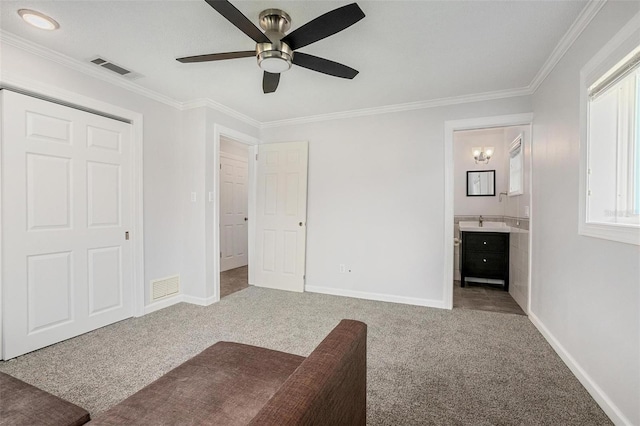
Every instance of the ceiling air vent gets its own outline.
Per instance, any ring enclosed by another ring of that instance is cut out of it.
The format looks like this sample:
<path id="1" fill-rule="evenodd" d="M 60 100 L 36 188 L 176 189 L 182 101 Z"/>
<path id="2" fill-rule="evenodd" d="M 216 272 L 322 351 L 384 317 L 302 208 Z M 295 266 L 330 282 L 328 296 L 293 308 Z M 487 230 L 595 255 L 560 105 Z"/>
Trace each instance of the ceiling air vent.
<path id="1" fill-rule="evenodd" d="M 100 57 L 96 57 L 88 61 L 94 64 L 126 78 L 132 80 L 141 77 L 141 75 L 137 73 L 133 72 L 110 61 Z"/>

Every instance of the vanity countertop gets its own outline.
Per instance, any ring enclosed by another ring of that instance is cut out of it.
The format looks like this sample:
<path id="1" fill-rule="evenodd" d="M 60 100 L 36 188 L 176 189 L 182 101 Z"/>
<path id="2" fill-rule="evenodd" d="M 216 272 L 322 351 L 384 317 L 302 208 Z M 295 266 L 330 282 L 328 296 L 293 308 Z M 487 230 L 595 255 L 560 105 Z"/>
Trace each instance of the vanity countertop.
<path id="1" fill-rule="evenodd" d="M 511 233 L 511 227 L 507 226 L 505 222 L 498 222 L 484 221 L 482 227 L 480 226 L 478 221 L 459 221 L 459 227 L 460 231 L 465 232 L 494 232 Z"/>

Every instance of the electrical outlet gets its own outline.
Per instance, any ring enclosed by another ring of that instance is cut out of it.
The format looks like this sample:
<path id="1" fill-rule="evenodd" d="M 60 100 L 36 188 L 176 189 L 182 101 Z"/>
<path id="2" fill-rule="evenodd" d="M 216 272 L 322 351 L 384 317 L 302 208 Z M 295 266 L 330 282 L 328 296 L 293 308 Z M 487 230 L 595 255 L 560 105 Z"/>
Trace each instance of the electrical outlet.
<path id="1" fill-rule="evenodd" d="M 195 192 L 191 192 L 191 202 L 196 202 L 197 200 L 197 193 Z"/>
<path id="2" fill-rule="evenodd" d="M 345 264 L 340 264 L 339 267 L 339 271 L 340 273 L 344 273 L 346 272 L 346 268 Z"/>
<path id="3" fill-rule="evenodd" d="M 530 215 L 530 210 L 529 206 L 525 206 L 524 208 L 525 212 L 524 213 L 525 217 L 527 217 L 527 219 Z"/>

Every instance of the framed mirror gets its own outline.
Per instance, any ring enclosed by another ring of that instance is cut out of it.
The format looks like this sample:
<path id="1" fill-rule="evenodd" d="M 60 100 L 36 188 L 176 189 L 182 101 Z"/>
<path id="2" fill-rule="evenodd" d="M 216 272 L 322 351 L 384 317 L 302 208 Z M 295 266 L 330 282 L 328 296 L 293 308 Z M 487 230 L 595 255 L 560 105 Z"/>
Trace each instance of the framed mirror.
<path id="1" fill-rule="evenodd" d="M 495 170 L 488 170 L 486 171 L 467 171 L 467 196 L 495 196 Z"/>

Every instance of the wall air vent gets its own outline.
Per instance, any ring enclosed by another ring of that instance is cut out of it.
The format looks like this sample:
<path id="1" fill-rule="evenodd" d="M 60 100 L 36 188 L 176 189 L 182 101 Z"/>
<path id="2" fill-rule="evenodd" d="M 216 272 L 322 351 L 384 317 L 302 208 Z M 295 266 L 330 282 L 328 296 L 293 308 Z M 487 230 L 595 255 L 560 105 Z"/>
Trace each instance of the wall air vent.
<path id="1" fill-rule="evenodd" d="M 127 69 L 112 62 L 101 57 L 95 57 L 89 60 L 89 62 L 101 67 L 126 78 L 130 80 L 136 79 L 141 77 L 141 75 L 135 72 L 133 72 Z"/>
<path id="2" fill-rule="evenodd" d="M 170 296 L 172 296 L 179 293 L 180 287 L 180 279 L 178 275 L 174 276 L 161 279 L 151 281 L 151 300 L 154 301 Z"/>

